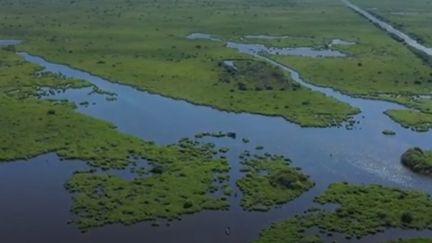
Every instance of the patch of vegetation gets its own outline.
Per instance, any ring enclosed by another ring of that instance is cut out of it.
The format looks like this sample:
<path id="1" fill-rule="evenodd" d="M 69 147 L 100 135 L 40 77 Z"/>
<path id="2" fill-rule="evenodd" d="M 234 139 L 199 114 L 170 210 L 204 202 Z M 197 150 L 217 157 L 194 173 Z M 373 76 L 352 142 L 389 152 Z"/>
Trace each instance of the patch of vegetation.
<path id="1" fill-rule="evenodd" d="M 221 138 L 226 137 L 234 139 L 236 139 L 237 134 L 234 132 L 227 132 L 225 133 L 221 131 L 217 132 L 205 132 L 199 133 L 195 135 L 195 138 L 201 138 L 208 137 Z"/>
<path id="2" fill-rule="evenodd" d="M 432 227 L 432 201 L 429 195 L 422 192 L 412 191 L 390 188 L 379 185 L 356 185 L 345 183 L 337 183 L 329 186 L 329 188 L 315 199 L 316 202 L 323 204 L 339 204 L 339 206 L 335 211 L 331 212 L 319 209 L 311 209 L 303 215 L 296 216 L 286 221 L 274 223 L 271 227 L 262 231 L 257 242 L 287 242 L 287 238 L 292 242 L 315 242 L 320 240 L 319 235 L 314 236 L 310 236 L 305 233 L 306 229 L 319 228 L 320 232 L 330 234 L 333 232 L 337 232 L 345 234 L 347 239 L 354 237 L 358 238 L 390 228 L 419 229 L 426 229 Z"/>
<path id="3" fill-rule="evenodd" d="M 0 49 L 0 89 L 1 95 L 12 97 L 16 99 L 20 99 L 33 98 L 39 95 L 41 88 L 53 88 L 61 90 L 71 88 L 80 88 L 93 86 L 92 84 L 87 82 L 88 81 L 67 78 L 62 75 L 45 72 L 39 67 L 28 63 L 14 53 Z"/>
<path id="4" fill-rule="evenodd" d="M 265 148 L 261 145 L 258 145 L 254 148 L 257 150 L 262 150 Z"/>
<path id="5" fill-rule="evenodd" d="M 39 154 L 50 152 L 55 152 L 64 159 L 83 159 L 93 166 L 105 168 L 122 168 L 127 166 L 131 160 L 131 156 L 140 157 L 151 160 L 157 160 L 164 157 L 178 157 L 182 155 L 177 149 L 155 145 L 151 142 L 144 141 L 134 137 L 118 132 L 112 124 L 79 114 L 74 111 L 74 106 L 68 103 L 60 102 L 53 102 L 31 98 L 18 99 L 0 93 L 0 109 L 3 113 L 0 117 L 0 152 L 0 160 L 7 161 L 30 158 Z"/>
<path id="6" fill-rule="evenodd" d="M 415 172 L 427 175 L 432 175 L 432 151 L 425 151 L 420 148 L 416 147 L 414 148 L 408 149 L 407 151 L 402 154 L 401 159 L 402 164 L 410 169 Z"/>
<path id="7" fill-rule="evenodd" d="M 380 98 L 394 102 L 403 104 L 409 108 L 412 108 L 409 110 L 405 110 L 401 109 L 397 110 L 391 110 L 384 112 L 389 116 L 396 122 L 400 123 L 404 127 L 413 129 L 414 131 L 423 132 L 428 130 L 431 128 L 432 116 L 432 99 L 430 99 L 429 95 L 410 96 L 404 95 L 391 95 L 387 94 L 385 95 L 380 95 Z"/>
<path id="8" fill-rule="evenodd" d="M 205 210 L 227 209 L 230 205 L 224 196 L 217 197 L 207 193 L 215 187 L 213 179 L 217 173 L 219 182 L 222 175 L 226 175 L 229 169 L 227 159 L 213 158 L 215 151 L 210 144 L 200 144 L 184 138 L 178 144 L 169 146 L 174 150 L 182 152 L 176 156 L 167 156 L 160 160 L 151 162 L 153 175 L 149 176 L 137 177 L 131 181 L 116 176 L 91 172 L 77 172 L 66 184 L 66 189 L 73 193 L 73 206 L 72 211 L 78 216 L 76 222 L 82 230 L 114 223 L 131 224 L 141 221 L 161 218 L 170 220 L 179 219 L 181 215 L 199 212 Z M 228 196 L 231 192 L 230 187 L 220 186 Z"/>
<path id="9" fill-rule="evenodd" d="M 383 134 L 387 136 L 392 136 L 396 135 L 396 132 L 392 130 L 388 129 L 386 129 L 382 131 L 382 135 Z"/>
<path id="10" fill-rule="evenodd" d="M 251 158 L 248 156 L 243 156 L 241 163 L 243 166 L 242 171 L 246 172 L 245 176 L 237 181 L 237 185 L 243 193 L 241 204 L 243 208 L 253 211 L 265 211 L 269 210 L 276 205 L 285 203 L 296 198 L 306 191 L 313 187 L 314 183 L 305 175 L 291 165 L 289 160 L 281 156 L 265 155 L 267 156 L 255 156 Z"/>
<path id="11" fill-rule="evenodd" d="M 402 110 L 389 110 L 384 113 L 388 116 L 393 120 L 399 123 L 404 127 L 406 128 L 410 128 L 413 130 L 420 132 L 426 132 L 430 129 L 432 128 L 432 113 L 427 113 L 414 110 L 400 109 Z"/>
<path id="12" fill-rule="evenodd" d="M 274 223 L 268 228 L 260 232 L 259 239 L 254 242 L 263 243 L 286 242 L 316 243 L 322 242 L 319 235 L 306 235 L 305 232 L 306 229 L 314 227 L 313 220 L 312 216 L 306 215 L 308 216 L 297 216 L 291 219 L 281 222 Z"/>
<path id="13" fill-rule="evenodd" d="M 429 95 L 425 95 L 425 97 L 419 96 L 410 97 L 404 96 L 398 96 L 394 101 L 399 102 L 405 104 L 409 107 L 420 111 L 424 113 L 428 113 L 432 114 L 432 100 Z"/>
<path id="14" fill-rule="evenodd" d="M 239 91 L 244 91 L 253 90 L 257 91 L 270 90 L 282 90 L 282 91 L 290 89 L 294 91 L 300 88 L 300 85 L 292 80 L 288 73 L 284 72 L 279 68 L 262 61 L 248 60 L 235 60 L 237 61 L 232 61 L 235 67 L 230 66 L 220 63 L 221 71 L 219 81 L 223 83 L 233 83 Z"/>

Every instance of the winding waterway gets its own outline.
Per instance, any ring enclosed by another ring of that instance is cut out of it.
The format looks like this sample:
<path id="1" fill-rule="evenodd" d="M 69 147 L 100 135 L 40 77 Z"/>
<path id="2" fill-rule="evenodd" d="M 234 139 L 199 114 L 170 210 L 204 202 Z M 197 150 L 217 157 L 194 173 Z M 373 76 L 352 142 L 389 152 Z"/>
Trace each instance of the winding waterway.
<path id="1" fill-rule="evenodd" d="M 230 197 L 231 207 L 229 211 L 210 211 L 184 216 L 182 220 L 158 227 L 152 227 L 148 221 L 130 226 L 112 225 L 95 229 L 83 234 L 74 225 L 66 224 L 73 215 L 69 212 L 71 198 L 62 185 L 76 171 L 88 168 L 83 161 L 62 161 L 54 154 L 42 155 L 27 161 L 0 164 L 0 190 L 3 199 L 0 205 L 0 216 L 8 219 L 0 221 L 0 234 L 6 242 L 42 241 L 47 242 L 136 242 L 149 241 L 180 242 L 247 242 L 257 238 L 258 232 L 272 223 L 302 212 L 311 206 L 313 197 L 325 189 L 330 183 L 342 181 L 357 183 L 376 183 L 404 188 L 415 188 L 432 194 L 431 179 L 412 173 L 400 164 L 399 157 L 406 149 L 415 146 L 429 148 L 432 137 L 432 132 L 419 133 L 403 128 L 384 115 L 382 111 L 402 107 L 391 102 L 354 98 L 328 88 L 316 86 L 302 79 L 300 74 L 293 69 L 253 52 L 241 48 L 241 43 L 228 43 L 228 47 L 232 47 L 275 65 L 290 73 L 294 80 L 309 88 L 360 108 L 362 112 L 354 117 L 356 123 L 352 130 L 342 127 L 320 128 L 303 128 L 278 117 L 268 117 L 260 115 L 227 112 L 149 93 L 127 86 L 111 82 L 101 77 L 63 65 L 52 63 L 42 58 L 25 53 L 18 54 L 26 60 L 44 67 L 45 71 L 62 74 L 68 77 L 87 80 L 104 91 L 116 93 L 116 100 L 107 99 L 106 95 L 91 92 L 92 88 L 74 89 L 53 92 L 47 99 L 66 99 L 77 104 L 87 101 L 89 105 L 79 105 L 76 111 L 114 123 L 120 131 L 162 144 L 173 143 L 183 137 L 191 137 L 199 132 L 226 131 L 236 132 L 237 139 L 225 138 L 221 139 L 209 138 L 204 139 L 218 145 L 230 147 L 228 158 L 231 164 L 230 183 L 235 188 L 235 181 L 241 176 L 238 155 L 245 150 L 254 151 L 255 145 L 263 145 L 266 152 L 284 155 L 292 159 L 294 165 L 300 167 L 316 181 L 317 186 L 297 199 L 269 212 L 244 212 L 239 205 L 240 196 Z M 354 241 L 367 242 L 421 235 L 432 235 L 430 231 L 408 231 L 393 229 L 386 232 Z M 386 128 L 396 132 L 396 136 L 385 136 L 381 133 Z M 247 145 L 241 141 L 243 137 L 251 140 Z M 225 229 L 231 227 L 231 235 L 225 235 Z"/>
<path id="2" fill-rule="evenodd" d="M 60 212 L 49 216 L 45 216 L 44 221 L 55 222 L 40 226 L 37 220 L 27 220 L 23 222 L 20 217 L 10 217 L 7 223 L 9 227 L 26 229 L 33 228 L 31 232 L 11 234 L 9 239 L 19 239 L 23 237 L 46 237 L 47 227 L 56 232 L 51 237 L 67 238 L 71 241 L 90 242 L 96 241 L 113 242 L 123 239 L 132 242 L 143 239 L 173 242 L 179 239 L 186 241 L 243 242 L 255 239 L 260 230 L 276 220 L 281 220 L 307 209 L 312 203 L 312 198 L 326 187 L 329 183 L 340 181 L 379 183 L 394 186 L 414 188 L 432 192 L 429 186 L 430 179 L 411 173 L 399 164 L 399 155 L 406 149 L 413 146 L 428 147 L 428 142 L 432 137 L 432 133 L 416 133 L 401 127 L 382 114 L 383 110 L 400 106 L 386 102 L 353 98 L 328 88 L 316 87 L 302 80 L 297 72 L 283 66 L 296 80 L 309 87 L 361 108 L 362 112 L 354 118 L 359 122 L 352 131 L 344 128 L 302 128 L 281 118 L 241 113 L 241 114 L 220 111 L 215 109 L 140 91 L 134 88 L 110 82 L 100 77 L 62 65 L 51 63 L 41 58 L 24 53 L 19 53 L 25 60 L 43 66 L 46 71 L 63 74 L 64 76 L 87 80 L 105 91 L 117 93 L 117 101 L 109 101 L 106 96 L 95 93 L 90 94 L 91 89 L 72 89 L 57 93 L 49 98 L 66 99 L 78 103 L 88 101 L 90 105 L 78 107 L 77 111 L 115 123 L 120 131 L 165 144 L 174 142 L 183 137 L 189 137 L 204 131 L 235 131 L 239 138 L 244 137 L 251 139 L 251 144 L 244 144 L 238 139 L 207 139 L 223 146 L 231 147 L 228 157 L 231 163 L 231 185 L 241 176 L 237 156 L 245 149 L 253 151 L 257 144 L 264 145 L 266 151 L 288 156 L 317 182 L 317 186 L 294 201 L 267 213 L 256 213 L 244 212 L 239 205 L 239 197 L 231 198 L 232 207 L 229 211 L 210 211 L 184 217 L 183 221 L 173 222 L 170 226 L 152 227 L 148 221 L 131 226 L 111 225 L 82 234 L 72 225 L 65 224 L 69 218 L 70 197 L 61 187 L 72 172 L 69 161 L 60 163 L 55 155 L 41 156 L 29 162 L 1 164 L 1 173 L 12 175 L 21 179 L 13 183 L 15 190 L 34 186 L 31 181 L 24 179 L 34 170 L 33 176 L 53 183 L 50 196 L 46 199 L 46 194 L 31 193 L 18 196 L 12 192 L 6 194 L 9 200 L 6 208 L 18 208 L 23 196 L 26 201 L 43 201 L 37 206 L 43 208 L 34 212 L 28 209 L 22 217 L 40 218 L 39 212 Z M 398 135 L 389 137 L 381 134 L 383 129 L 393 129 Z M 231 233 L 228 237 L 224 231 L 227 226 L 231 227 Z M 397 231 L 393 236 L 403 236 L 405 232 Z M 17 167 L 21 168 L 28 165 L 27 170 L 20 172 Z M 37 172 L 43 169 L 45 173 L 39 176 Z M 375 237 L 390 237 L 384 234 Z M 82 162 L 76 165 L 85 167 Z"/>

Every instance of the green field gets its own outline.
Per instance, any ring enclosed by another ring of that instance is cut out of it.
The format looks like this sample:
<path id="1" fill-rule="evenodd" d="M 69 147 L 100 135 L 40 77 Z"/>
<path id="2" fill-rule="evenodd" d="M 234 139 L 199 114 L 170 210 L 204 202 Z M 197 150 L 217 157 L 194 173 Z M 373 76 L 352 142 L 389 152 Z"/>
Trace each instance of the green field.
<path id="1" fill-rule="evenodd" d="M 427 46 L 432 47 L 432 30 L 429 25 L 432 21 L 432 2 L 429 0 L 417 0 L 413 1 L 397 0 L 382 0 L 378 1 L 370 0 L 354 0 L 352 1 L 379 17 L 384 19 L 397 28 L 408 34 Z"/>

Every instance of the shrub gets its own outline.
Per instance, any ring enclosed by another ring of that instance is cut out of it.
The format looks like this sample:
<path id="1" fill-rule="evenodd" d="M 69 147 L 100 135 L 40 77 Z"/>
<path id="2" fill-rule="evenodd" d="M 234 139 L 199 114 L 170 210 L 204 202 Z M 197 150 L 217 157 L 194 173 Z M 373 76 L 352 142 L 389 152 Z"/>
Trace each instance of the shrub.
<path id="1" fill-rule="evenodd" d="M 404 212 L 401 216 L 401 222 L 405 224 L 409 224 L 413 221 L 413 217 L 411 213 L 407 212 Z"/>
<path id="2" fill-rule="evenodd" d="M 183 206 L 183 208 L 188 209 L 186 208 L 191 208 L 193 205 L 193 203 L 189 201 L 186 201 Z"/>
<path id="3" fill-rule="evenodd" d="M 50 115 L 55 115 L 56 113 L 56 111 L 52 109 L 48 110 L 47 114 Z"/>

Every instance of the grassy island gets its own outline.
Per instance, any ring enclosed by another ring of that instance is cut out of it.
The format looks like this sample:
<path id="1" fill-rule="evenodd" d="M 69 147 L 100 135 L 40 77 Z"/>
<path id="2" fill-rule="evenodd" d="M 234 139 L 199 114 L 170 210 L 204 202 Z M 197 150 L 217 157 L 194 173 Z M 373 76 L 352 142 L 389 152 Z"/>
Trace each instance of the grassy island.
<path id="1" fill-rule="evenodd" d="M 432 200 L 428 194 L 420 192 L 390 188 L 379 185 L 357 185 L 345 183 L 338 183 L 328 186 L 330 187 L 315 199 L 316 202 L 324 205 L 329 203 L 340 205 L 333 211 L 329 211 L 317 208 L 308 210 L 305 214 L 296 216 L 285 221 L 275 223 L 269 228 L 261 232 L 258 242 L 320 242 L 320 233 L 313 234 L 304 233 L 309 229 L 318 228 L 322 234 L 331 234 L 334 232 L 345 234 L 347 239 L 358 238 L 390 228 L 417 229 L 427 229 L 432 227 Z"/>
<path id="2" fill-rule="evenodd" d="M 404 127 L 406 128 L 410 128 L 413 130 L 420 132 L 426 132 L 430 129 L 432 128 L 432 113 L 427 113 L 414 110 L 389 110 L 384 113 L 387 115 L 393 120 L 399 123 Z"/>
<path id="3" fill-rule="evenodd" d="M 269 155 L 265 156 L 257 156 L 250 158 L 246 157 L 241 162 L 243 166 L 242 171 L 245 172 L 245 176 L 237 181 L 237 184 L 243 193 L 241 204 L 243 208 L 253 211 L 266 211 L 278 204 L 282 204 L 294 199 L 312 187 L 314 184 L 309 178 L 290 164 L 290 161 L 282 156 L 274 156 Z"/>
<path id="4" fill-rule="evenodd" d="M 416 148 L 412 148 L 407 150 L 407 151 L 402 154 L 401 159 L 402 164 L 407 167 L 413 171 L 417 173 L 428 175 L 432 175 L 432 152 L 430 151 L 425 151 L 417 147 Z"/>
<path id="5" fill-rule="evenodd" d="M 78 216 L 76 221 L 80 228 L 84 230 L 90 228 L 115 223 L 130 224 L 145 220 L 152 220 L 161 218 L 170 220 L 179 219 L 181 215 L 194 213 L 204 210 L 228 209 L 229 205 L 226 196 L 213 196 L 210 192 L 217 190 L 228 190 L 227 184 L 223 184 L 228 178 L 229 165 L 227 161 L 213 156 L 216 152 L 210 144 L 200 144 L 184 138 L 177 145 L 172 145 L 168 148 L 180 153 L 166 156 L 157 161 L 150 161 L 151 168 L 147 169 L 147 173 L 139 173 L 133 180 L 127 180 L 114 175 L 91 172 L 77 172 L 66 184 L 66 189 L 73 193 L 73 211 Z"/>

